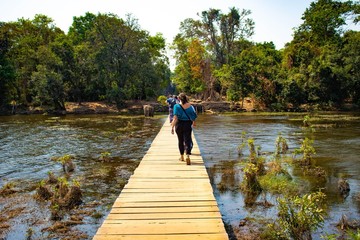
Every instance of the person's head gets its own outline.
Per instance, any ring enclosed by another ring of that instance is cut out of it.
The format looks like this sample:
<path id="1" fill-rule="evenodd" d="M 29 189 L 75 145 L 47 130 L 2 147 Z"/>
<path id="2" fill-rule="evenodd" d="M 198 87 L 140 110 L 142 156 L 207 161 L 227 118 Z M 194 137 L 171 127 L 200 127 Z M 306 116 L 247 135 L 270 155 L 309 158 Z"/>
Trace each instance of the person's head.
<path id="1" fill-rule="evenodd" d="M 174 95 L 173 98 L 178 99 L 178 96 L 176 95 Z"/>
<path id="2" fill-rule="evenodd" d="M 178 97 L 179 99 L 182 103 L 183 104 L 187 103 L 188 102 L 188 98 L 185 93 L 180 93 Z"/>

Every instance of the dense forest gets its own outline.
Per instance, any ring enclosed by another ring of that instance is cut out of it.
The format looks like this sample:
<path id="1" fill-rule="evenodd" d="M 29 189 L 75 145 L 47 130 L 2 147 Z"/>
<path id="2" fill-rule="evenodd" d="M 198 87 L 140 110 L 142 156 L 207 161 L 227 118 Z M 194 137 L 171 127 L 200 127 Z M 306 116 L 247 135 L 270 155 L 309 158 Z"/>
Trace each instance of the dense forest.
<path id="1" fill-rule="evenodd" d="M 113 14 L 97 14 L 87 13 L 83 16 L 73 18 L 73 22 L 67 33 L 56 27 L 52 19 L 44 15 L 36 15 L 32 20 L 21 18 L 14 22 L 0 22 L 0 105 L 2 109 L 8 109 L 15 105 L 20 106 L 51 106 L 56 110 L 65 109 L 65 102 L 104 101 L 124 105 L 125 100 L 150 100 L 173 91 L 183 91 L 199 99 L 206 100 L 219 100 L 240 101 L 247 97 L 251 97 L 274 110 L 283 110 L 290 105 L 296 107 L 302 104 L 312 104 L 322 106 L 339 106 L 345 102 L 360 104 L 360 31 L 348 30 L 348 24 L 357 24 L 359 20 L 360 5 L 358 1 L 317 0 L 311 3 L 302 16 L 302 25 L 294 26 L 293 39 L 283 49 L 277 50 L 272 42 L 256 43 L 249 40 L 255 30 L 255 23 L 251 16 L 251 10 L 230 8 L 228 13 L 223 13 L 217 9 L 210 9 L 198 14 L 199 19 L 186 19 L 180 23 L 179 32 L 170 45 L 175 54 L 176 64 L 173 74 L 170 69 L 166 43 L 162 35 L 151 36 L 146 30 L 141 29 L 136 19 L 129 15 L 122 19 Z"/>

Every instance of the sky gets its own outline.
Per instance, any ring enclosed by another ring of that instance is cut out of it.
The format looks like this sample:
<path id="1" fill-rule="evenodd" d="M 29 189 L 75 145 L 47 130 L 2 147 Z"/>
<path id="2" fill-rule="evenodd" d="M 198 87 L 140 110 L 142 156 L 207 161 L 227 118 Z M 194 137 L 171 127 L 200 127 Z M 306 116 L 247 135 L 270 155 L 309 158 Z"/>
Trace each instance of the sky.
<path id="1" fill-rule="evenodd" d="M 255 23 L 255 34 L 249 39 L 255 42 L 273 42 L 278 50 L 283 48 L 286 43 L 291 41 L 294 28 L 299 26 L 302 22 L 301 17 L 305 10 L 309 7 L 312 0 L 179 0 L 175 1 L 171 0 L 60 0 L 0 0 L 0 21 L 7 22 L 12 21 L 16 21 L 20 18 L 33 19 L 36 14 L 43 14 L 53 19 L 56 26 L 67 32 L 72 23 L 74 16 L 84 16 L 86 12 L 97 14 L 100 13 L 111 13 L 115 14 L 120 18 L 126 19 L 126 15 L 130 14 L 137 19 L 141 29 L 148 31 L 151 36 L 161 32 L 169 45 L 179 30 L 180 23 L 187 18 L 200 19 L 197 14 L 210 8 L 219 9 L 224 13 L 228 13 L 230 8 L 234 7 L 240 10 L 244 9 L 251 10 L 251 17 Z"/>
<path id="2" fill-rule="evenodd" d="M 283 48 L 285 43 L 291 41 L 293 32 L 293 28 L 299 26 L 302 22 L 301 17 L 303 13 L 312 1 L 310 0 L 179 0 L 175 1 L 171 0 L 60 0 L 0 0 L 0 21 L 7 22 L 12 21 L 16 21 L 20 18 L 33 19 L 36 14 L 43 14 L 53 19 L 56 26 L 67 32 L 73 20 L 73 16 L 83 16 L 87 12 L 96 13 L 111 13 L 115 14 L 119 17 L 125 19 L 127 14 L 130 14 L 137 19 L 140 26 L 143 30 L 147 30 L 152 36 L 159 32 L 166 38 L 167 43 L 171 43 L 176 34 L 179 32 L 180 23 L 187 18 L 200 19 L 196 14 L 211 8 L 219 9 L 224 13 L 229 13 L 229 8 L 234 7 L 240 10 L 244 9 L 251 10 L 252 14 L 249 17 L 253 19 L 255 23 L 255 35 L 250 39 L 256 42 L 273 41 L 278 49 Z"/>

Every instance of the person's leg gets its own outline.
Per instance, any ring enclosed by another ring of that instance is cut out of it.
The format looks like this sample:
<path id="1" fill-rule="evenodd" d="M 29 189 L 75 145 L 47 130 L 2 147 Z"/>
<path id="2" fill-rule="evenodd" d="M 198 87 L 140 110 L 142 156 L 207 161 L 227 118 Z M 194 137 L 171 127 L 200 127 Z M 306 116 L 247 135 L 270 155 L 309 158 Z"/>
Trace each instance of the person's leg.
<path id="1" fill-rule="evenodd" d="M 192 128 L 191 126 L 192 124 L 193 123 L 188 121 L 185 128 L 184 129 L 184 140 L 186 148 L 186 161 L 187 165 L 191 165 L 190 154 L 191 156 L 191 151 L 193 146 L 192 137 Z"/>
<path id="2" fill-rule="evenodd" d="M 183 160 L 183 156 L 185 151 L 184 142 L 183 125 L 183 123 L 181 122 L 177 122 L 176 126 L 175 127 L 175 131 L 177 135 L 178 139 L 178 146 L 181 157 L 181 160 Z"/>
<path id="3" fill-rule="evenodd" d="M 170 124 L 173 120 L 173 116 L 174 117 L 173 113 L 173 109 L 170 108 L 169 110 L 169 114 Z"/>
<path id="4" fill-rule="evenodd" d="M 187 155 L 191 155 L 192 147 L 193 147 L 192 136 L 192 130 L 191 123 L 187 122 L 186 126 L 185 127 L 183 132 L 184 138 L 185 147 L 186 153 Z"/>

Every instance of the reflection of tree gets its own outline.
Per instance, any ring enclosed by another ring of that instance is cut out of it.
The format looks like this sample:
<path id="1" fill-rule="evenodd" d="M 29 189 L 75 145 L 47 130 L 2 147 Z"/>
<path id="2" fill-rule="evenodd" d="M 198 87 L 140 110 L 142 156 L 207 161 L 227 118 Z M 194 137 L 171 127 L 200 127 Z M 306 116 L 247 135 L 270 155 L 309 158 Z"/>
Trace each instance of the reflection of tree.
<path id="1" fill-rule="evenodd" d="M 255 205 L 257 199 L 261 192 L 262 191 L 246 191 L 246 193 L 245 191 L 243 195 L 244 197 L 244 202 L 246 207 L 250 207 L 254 206 L 254 203 Z"/>
<path id="2" fill-rule="evenodd" d="M 237 176 L 236 161 L 223 161 L 218 164 L 210 168 L 209 169 L 208 173 L 211 180 L 215 185 L 216 183 L 216 187 L 220 192 L 224 192 L 230 190 L 234 190 L 238 188 L 239 184 L 236 176 Z M 219 181 L 216 181 L 215 177 L 219 177 Z"/>

